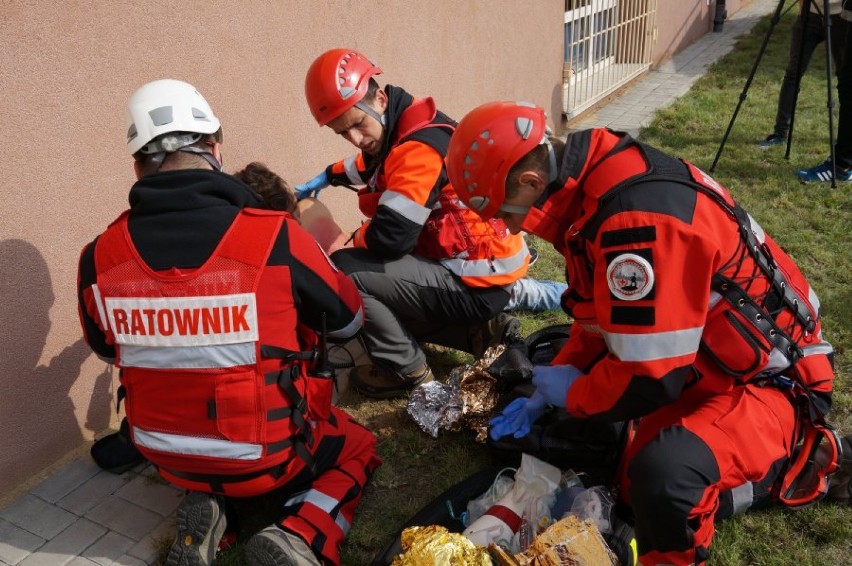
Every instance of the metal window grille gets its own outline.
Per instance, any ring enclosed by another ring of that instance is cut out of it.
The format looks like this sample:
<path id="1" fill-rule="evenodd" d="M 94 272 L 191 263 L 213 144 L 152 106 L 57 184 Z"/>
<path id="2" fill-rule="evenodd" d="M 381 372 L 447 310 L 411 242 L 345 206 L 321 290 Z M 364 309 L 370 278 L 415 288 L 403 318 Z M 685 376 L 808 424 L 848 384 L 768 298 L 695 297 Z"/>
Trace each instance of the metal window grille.
<path id="1" fill-rule="evenodd" d="M 575 117 L 649 68 L 651 62 L 653 34 L 657 0 L 565 0 L 565 25 L 563 86 L 564 98 L 563 110 L 568 119 Z"/>

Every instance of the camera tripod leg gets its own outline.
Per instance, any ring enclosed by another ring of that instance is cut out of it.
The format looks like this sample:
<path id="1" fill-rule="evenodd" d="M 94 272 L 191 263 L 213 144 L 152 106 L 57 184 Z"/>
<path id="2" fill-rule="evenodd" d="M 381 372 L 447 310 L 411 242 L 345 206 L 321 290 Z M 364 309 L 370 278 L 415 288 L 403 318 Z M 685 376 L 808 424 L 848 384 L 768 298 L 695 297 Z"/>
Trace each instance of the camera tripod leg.
<path id="1" fill-rule="evenodd" d="M 769 41 L 773 32 L 781 18 L 786 0 L 779 0 L 778 4 L 771 20 L 770 26 L 761 45 L 758 55 L 754 62 L 735 109 L 722 140 L 713 162 L 709 170 L 712 173 L 715 169 L 742 105 L 746 98 L 757 69 L 764 54 Z"/>

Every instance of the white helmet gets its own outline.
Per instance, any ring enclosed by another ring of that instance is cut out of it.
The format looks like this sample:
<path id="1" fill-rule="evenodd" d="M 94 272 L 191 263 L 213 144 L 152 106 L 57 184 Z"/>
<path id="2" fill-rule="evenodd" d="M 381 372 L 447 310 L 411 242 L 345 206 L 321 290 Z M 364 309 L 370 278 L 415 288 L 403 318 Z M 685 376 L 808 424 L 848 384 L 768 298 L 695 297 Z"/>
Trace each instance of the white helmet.
<path id="1" fill-rule="evenodd" d="M 131 156 L 140 151 L 147 153 L 169 153 L 196 142 L 201 138 L 201 134 L 219 134 L 217 140 L 221 140 L 220 124 L 206 100 L 192 85 L 182 81 L 170 79 L 163 79 L 150 82 L 139 88 L 130 98 L 126 114 L 128 128 L 127 133 L 127 145 Z M 199 135 L 173 136 L 160 140 L 156 139 L 164 134 L 181 132 Z"/>

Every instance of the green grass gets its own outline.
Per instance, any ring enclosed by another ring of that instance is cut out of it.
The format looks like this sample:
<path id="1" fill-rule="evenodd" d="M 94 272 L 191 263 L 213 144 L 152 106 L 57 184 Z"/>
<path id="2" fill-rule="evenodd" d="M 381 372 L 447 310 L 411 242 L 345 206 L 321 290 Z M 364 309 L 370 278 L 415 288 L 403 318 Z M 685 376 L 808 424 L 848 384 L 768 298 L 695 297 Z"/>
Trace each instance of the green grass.
<path id="1" fill-rule="evenodd" d="M 852 187 L 843 184 L 835 189 L 823 184 L 800 185 L 793 174 L 797 168 L 813 166 L 828 156 L 828 144 L 824 52 L 819 48 L 803 81 L 797 112 L 791 158 L 785 161 L 783 147 L 761 152 L 754 144 L 772 131 L 779 88 L 786 64 L 792 15 L 788 15 L 776 28 L 713 176 L 731 190 L 732 194 L 796 260 L 822 300 L 824 335 L 836 348 L 837 375 L 832 421 L 844 434 L 852 433 L 852 390 L 849 350 L 852 342 L 852 296 L 849 234 L 852 230 Z M 345 396 L 341 406 L 376 433 L 379 453 L 385 462 L 368 486 L 342 554 L 344 565 L 365 565 L 388 543 L 401 524 L 448 487 L 491 463 L 486 449 L 474 442 L 472 432 L 441 433 L 437 440 L 420 431 L 406 413 L 403 401 L 371 401 L 352 394 Z M 718 525 L 709 566 L 772 565 L 838 565 L 852 563 L 852 508 L 823 503 L 799 512 L 776 509 L 745 514 Z M 685 96 L 657 114 L 651 125 L 639 134 L 642 140 L 709 170 L 768 27 L 768 16 L 737 44 L 733 52 L 711 68 Z M 562 279 L 565 262 L 545 243 L 531 239 L 542 256 L 530 274 L 537 278 Z M 430 360 L 439 376 L 445 376 L 451 367 L 470 360 L 470 356 L 430 348 Z M 525 333 L 564 320 L 562 313 L 521 316 Z M 226 566 L 243 564 L 240 547 L 224 552 L 220 562 Z"/>

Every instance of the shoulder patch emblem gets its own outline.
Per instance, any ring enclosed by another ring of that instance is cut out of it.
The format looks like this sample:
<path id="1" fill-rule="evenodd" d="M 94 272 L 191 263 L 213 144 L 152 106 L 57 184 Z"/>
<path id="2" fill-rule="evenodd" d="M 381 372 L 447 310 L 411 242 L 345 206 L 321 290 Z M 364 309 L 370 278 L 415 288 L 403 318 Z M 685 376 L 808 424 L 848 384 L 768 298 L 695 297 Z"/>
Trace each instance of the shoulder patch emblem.
<path id="1" fill-rule="evenodd" d="M 608 288 L 616 298 L 627 301 L 634 301 L 642 299 L 650 293 L 654 284 L 654 273 L 651 264 L 644 258 L 636 254 L 626 253 L 614 258 L 609 265 L 606 272 Z"/>

